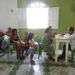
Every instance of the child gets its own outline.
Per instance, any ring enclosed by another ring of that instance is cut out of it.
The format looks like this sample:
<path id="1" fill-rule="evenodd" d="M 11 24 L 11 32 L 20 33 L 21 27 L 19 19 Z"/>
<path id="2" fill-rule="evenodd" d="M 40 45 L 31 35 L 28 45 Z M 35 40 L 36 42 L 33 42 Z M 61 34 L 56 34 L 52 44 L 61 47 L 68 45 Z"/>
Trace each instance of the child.
<path id="1" fill-rule="evenodd" d="M 36 44 L 35 46 L 34 35 L 33 33 L 29 33 L 28 39 L 29 41 L 29 50 L 28 51 L 30 55 L 30 62 L 31 64 L 35 64 L 34 60 L 33 62 L 33 57 L 35 52 Z"/>
<path id="2" fill-rule="evenodd" d="M 22 57 L 24 57 L 23 54 L 24 56 L 24 51 L 26 51 L 26 55 L 28 55 L 29 43 L 28 37 L 29 33 L 27 32 L 25 32 L 25 34 L 24 41 L 21 42 L 22 46 L 21 44 L 22 50 Z"/>
<path id="3" fill-rule="evenodd" d="M 24 48 L 26 51 L 26 55 L 29 55 L 27 54 L 29 47 L 29 42 L 28 37 L 29 33 L 27 32 L 25 32 L 24 43 L 25 41 Z"/>

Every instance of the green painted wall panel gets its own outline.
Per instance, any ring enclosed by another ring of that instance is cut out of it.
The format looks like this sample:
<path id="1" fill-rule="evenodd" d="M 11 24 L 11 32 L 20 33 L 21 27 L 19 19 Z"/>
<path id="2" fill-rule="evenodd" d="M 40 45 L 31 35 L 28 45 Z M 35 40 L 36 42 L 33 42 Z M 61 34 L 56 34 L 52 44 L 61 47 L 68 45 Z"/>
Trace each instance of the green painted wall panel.
<path id="1" fill-rule="evenodd" d="M 58 6 L 59 8 L 59 28 L 56 30 L 54 31 L 61 33 L 67 32 L 66 31 L 67 27 L 70 26 L 75 26 L 75 0 L 39 0 L 45 3 L 50 7 L 53 7 Z M 17 2 L 18 6 L 18 8 L 24 8 L 25 7 L 30 3 L 34 1 L 40 1 L 38 0 L 17 0 L 18 4 Z M 36 30 L 35 29 L 35 31 L 36 31 Z M 38 32 L 39 34 L 39 31 Z"/>

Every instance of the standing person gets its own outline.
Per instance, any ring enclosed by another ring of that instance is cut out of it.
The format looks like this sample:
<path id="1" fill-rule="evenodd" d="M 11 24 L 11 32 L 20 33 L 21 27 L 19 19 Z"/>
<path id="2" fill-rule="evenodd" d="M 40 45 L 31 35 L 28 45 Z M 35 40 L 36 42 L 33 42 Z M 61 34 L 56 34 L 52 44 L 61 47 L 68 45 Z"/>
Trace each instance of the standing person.
<path id="1" fill-rule="evenodd" d="M 34 39 L 34 33 L 29 33 L 28 40 L 29 38 L 29 50 L 28 51 L 30 56 L 29 59 L 30 57 L 30 62 L 31 64 L 35 64 L 34 60 L 33 62 L 33 58 L 35 51 L 36 47 Z"/>
<path id="2" fill-rule="evenodd" d="M 42 39 L 43 49 L 44 50 L 46 51 L 50 59 L 55 60 L 53 58 L 54 54 L 54 50 L 53 43 L 54 45 L 53 39 L 54 35 L 53 37 L 53 30 L 51 26 L 49 26 L 45 31 L 44 35 Z"/>

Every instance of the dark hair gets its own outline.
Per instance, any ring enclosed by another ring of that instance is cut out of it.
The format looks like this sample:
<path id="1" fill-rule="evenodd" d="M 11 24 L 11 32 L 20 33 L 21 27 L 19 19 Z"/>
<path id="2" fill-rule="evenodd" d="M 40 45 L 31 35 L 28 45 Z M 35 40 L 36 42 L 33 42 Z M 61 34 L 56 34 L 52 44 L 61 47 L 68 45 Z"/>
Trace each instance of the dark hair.
<path id="1" fill-rule="evenodd" d="M 74 33 L 74 27 L 70 27 L 69 30 L 69 31 L 73 31 Z"/>
<path id="2" fill-rule="evenodd" d="M 74 32 L 74 27 L 69 27 L 68 31 L 70 35 L 71 33 L 71 36 Z"/>
<path id="3" fill-rule="evenodd" d="M 33 37 L 34 35 L 35 34 L 30 32 L 28 36 L 28 40 L 31 40 Z"/>
<path id="4" fill-rule="evenodd" d="M 17 29 L 12 29 L 12 35 L 14 35 L 15 30 L 17 33 Z"/>
<path id="5" fill-rule="evenodd" d="M 49 26 L 50 27 L 46 28 L 45 33 L 48 33 L 48 30 L 53 27 Z"/>

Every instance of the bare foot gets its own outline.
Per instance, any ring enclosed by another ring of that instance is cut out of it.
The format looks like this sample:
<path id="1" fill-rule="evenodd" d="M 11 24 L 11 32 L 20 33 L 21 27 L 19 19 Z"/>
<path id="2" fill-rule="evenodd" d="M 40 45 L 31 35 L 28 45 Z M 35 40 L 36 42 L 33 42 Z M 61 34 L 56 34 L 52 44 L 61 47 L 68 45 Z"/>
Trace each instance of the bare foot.
<path id="1" fill-rule="evenodd" d="M 32 59 L 30 62 L 31 65 L 35 65 L 35 63 Z"/>

